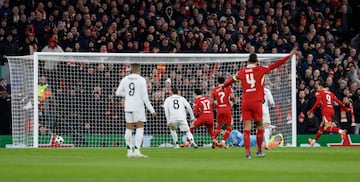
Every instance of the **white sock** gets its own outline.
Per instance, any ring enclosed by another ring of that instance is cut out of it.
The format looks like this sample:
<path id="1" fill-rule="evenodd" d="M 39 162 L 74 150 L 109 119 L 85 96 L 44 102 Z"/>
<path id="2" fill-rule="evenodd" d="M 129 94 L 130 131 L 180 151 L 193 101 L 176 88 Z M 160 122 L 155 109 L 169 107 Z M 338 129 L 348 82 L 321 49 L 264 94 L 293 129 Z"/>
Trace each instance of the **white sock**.
<path id="1" fill-rule="evenodd" d="M 139 150 L 139 152 L 143 141 L 144 128 L 138 128 L 136 129 L 135 138 L 135 150 Z"/>
<path id="2" fill-rule="evenodd" d="M 191 132 L 189 131 L 187 131 L 186 134 L 187 138 L 189 139 L 190 143 L 193 143 L 194 142 L 194 138 Z"/>
<path id="3" fill-rule="evenodd" d="M 270 142 L 271 128 L 267 128 L 265 129 L 264 130 L 264 138 L 265 144 L 269 144 L 270 143 L 269 140 Z"/>
<path id="4" fill-rule="evenodd" d="M 170 133 L 173 139 L 175 145 L 178 144 L 178 138 L 176 130 L 174 130 L 170 129 Z"/>
<path id="5" fill-rule="evenodd" d="M 131 151 L 132 147 L 132 130 L 128 129 L 125 130 L 125 134 L 124 138 L 125 136 L 125 141 L 128 151 Z"/>

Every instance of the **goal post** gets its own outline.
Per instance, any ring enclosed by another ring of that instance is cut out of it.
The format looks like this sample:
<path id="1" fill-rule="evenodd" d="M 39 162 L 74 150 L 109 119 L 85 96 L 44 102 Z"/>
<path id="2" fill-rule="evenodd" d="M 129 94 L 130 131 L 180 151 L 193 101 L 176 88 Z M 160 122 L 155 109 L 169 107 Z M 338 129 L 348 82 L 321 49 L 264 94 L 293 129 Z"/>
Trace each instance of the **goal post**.
<path id="1" fill-rule="evenodd" d="M 237 70 L 246 65 L 249 54 L 154 54 L 132 53 L 67 53 L 37 52 L 32 56 L 26 56 L 8 57 L 10 69 L 12 92 L 12 115 L 13 147 L 40 147 L 49 144 L 53 134 L 59 135 L 64 138 L 64 145 L 73 145 L 77 147 L 125 147 L 123 135 L 125 130 L 124 107 L 124 99 L 114 95 L 121 78 L 129 74 L 130 63 L 139 63 L 142 68 L 141 74 L 147 81 L 150 100 L 158 114 L 154 120 L 148 114 L 145 128 L 144 147 L 164 147 L 171 146 L 172 142 L 169 130 L 166 126 L 166 122 L 162 105 L 165 99 L 170 93 L 170 86 L 179 87 L 180 93 L 192 104 L 194 88 L 201 88 L 205 94 L 210 95 L 211 88 L 218 85 L 216 81 L 218 76 L 230 77 L 236 74 Z M 296 146 L 296 66 L 295 55 L 288 62 L 272 71 L 267 75 L 266 86 L 270 88 L 274 96 L 276 107 L 270 111 L 272 125 L 276 126 L 276 132 L 284 137 L 284 146 Z M 237 99 L 233 108 L 234 128 L 243 133 L 240 108 L 241 104 L 241 92 L 240 83 L 232 84 Z M 211 142 L 205 128 L 201 127 L 194 132 L 195 141 L 207 147 Z M 288 54 L 257 54 L 262 65 L 267 65 L 287 55 Z M 181 142 L 181 134 L 178 138 Z"/>

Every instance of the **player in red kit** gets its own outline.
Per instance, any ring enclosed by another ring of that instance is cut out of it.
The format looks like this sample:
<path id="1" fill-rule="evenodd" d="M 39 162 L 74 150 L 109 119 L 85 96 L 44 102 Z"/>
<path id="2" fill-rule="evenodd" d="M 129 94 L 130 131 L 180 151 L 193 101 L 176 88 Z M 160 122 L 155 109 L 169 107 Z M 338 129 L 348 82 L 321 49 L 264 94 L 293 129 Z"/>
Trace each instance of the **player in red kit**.
<path id="1" fill-rule="evenodd" d="M 257 144 L 257 151 L 256 156 L 260 157 L 264 157 L 265 155 L 262 151 L 262 145 L 264 138 L 264 132 L 262 120 L 262 104 L 264 100 L 264 82 L 265 74 L 285 63 L 290 57 L 296 54 L 297 51 L 295 47 L 290 53 L 290 54 L 266 67 L 267 66 L 260 66 L 259 61 L 256 54 L 250 54 L 247 66 L 239 70 L 236 75 L 229 79 L 223 84 L 220 85 L 221 90 L 229 86 L 233 83 L 240 80 L 241 81 L 242 95 L 242 108 L 241 106 L 242 119 L 244 123 L 244 145 L 246 153 L 246 158 L 251 159 L 250 142 L 250 137 L 252 125 L 252 120 L 254 120 L 257 130 L 256 134 Z"/>
<path id="2" fill-rule="evenodd" d="M 328 133 L 332 133 L 333 132 L 341 134 L 343 139 L 345 138 L 347 132 L 344 130 L 340 129 L 333 125 L 332 121 L 334 116 L 335 110 L 334 112 L 333 102 L 334 102 L 338 103 L 341 108 L 347 112 L 348 108 L 330 91 L 328 89 L 325 82 L 321 83 L 318 84 L 316 96 L 316 101 L 312 108 L 306 114 L 311 115 L 316 108 L 317 108 L 319 104 L 321 108 L 322 117 L 322 121 L 320 124 L 319 130 L 317 132 L 314 139 L 309 138 L 309 140 L 310 146 L 314 146 L 315 143 L 320 137 L 323 133 L 324 130 L 328 132 Z"/>
<path id="3" fill-rule="evenodd" d="M 211 137 L 213 136 L 214 122 L 214 118 L 213 114 L 212 103 L 209 97 L 205 96 L 202 96 L 202 90 L 198 89 L 195 89 L 194 92 L 195 99 L 193 103 L 194 114 L 196 118 L 193 122 L 190 127 L 190 132 L 193 133 L 194 129 L 200 127 L 201 125 L 205 125 L 210 136 Z M 185 147 L 189 146 L 189 142 L 187 140 L 187 142 L 181 145 L 181 147 Z"/>
<path id="4" fill-rule="evenodd" d="M 215 87 L 212 91 L 211 96 L 214 101 L 214 105 L 216 108 L 216 125 L 213 137 L 212 136 L 213 142 L 212 148 L 214 148 L 217 146 L 224 148 L 227 148 L 225 141 L 227 140 L 229 136 L 232 129 L 232 106 L 231 102 L 235 102 L 235 96 L 231 87 L 228 87 L 221 91 L 218 91 L 218 87 Z M 220 143 L 217 142 L 217 138 L 220 133 L 222 126 L 226 126 L 226 129 Z M 225 82 L 225 78 L 223 77 L 218 77 L 218 82 L 219 84 L 223 84 Z"/>

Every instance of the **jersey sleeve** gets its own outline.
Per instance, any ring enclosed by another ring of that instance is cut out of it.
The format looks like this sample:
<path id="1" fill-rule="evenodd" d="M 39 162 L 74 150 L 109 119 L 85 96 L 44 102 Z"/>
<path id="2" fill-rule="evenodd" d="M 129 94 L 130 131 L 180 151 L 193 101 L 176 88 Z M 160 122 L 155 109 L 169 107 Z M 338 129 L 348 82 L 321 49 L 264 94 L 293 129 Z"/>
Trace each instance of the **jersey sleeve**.
<path id="1" fill-rule="evenodd" d="M 169 105 L 169 99 L 167 99 L 169 98 L 165 99 L 164 106 L 164 108 L 165 116 L 168 124 L 170 122 L 170 118 Z"/>
<path id="2" fill-rule="evenodd" d="M 270 90 L 269 89 L 265 89 L 265 90 L 267 94 L 266 93 L 266 98 L 270 107 L 274 107 L 275 106 L 275 102 L 272 94 Z"/>
<path id="3" fill-rule="evenodd" d="M 198 100 L 196 99 L 193 104 L 193 112 L 195 117 L 198 117 L 200 113 L 199 112 Z"/>
<path id="4" fill-rule="evenodd" d="M 333 94 L 332 93 L 333 99 L 334 101 L 339 104 L 340 107 L 346 109 L 344 110 L 348 110 L 348 108 L 342 103 L 344 102 L 342 102 Z"/>
<path id="5" fill-rule="evenodd" d="M 312 107 L 308 112 L 312 113 L 317 107 L 319 104 L 321 100 L 321 97 L 319 93 L 317 93 L 316 96 L 316 101 L 314 105 Z"/>
<path id="6" fill-rule="evenodd" d="M 122 79 L 115 93 L 116 96 L 119 96 L 124 97 L 125 95 L 125 94 L 124 79 Z"/>
<path id="7" fill-rule="evenodd" d="M 229 86 L 233 83 L 239 81 L 241 73 L 240 74 L 240 70 L 239 70 L 236 75 L 235 75 L 227 80 L 223 85 L 223 88 L 225 88 Z"/>
<path id="8" fill-rule="evenodd" d="M 213 90 L 212 88 L 211 95 L 211 99 L 216 99 L 216 91 L 217 87 L 216 86 Z"/>
<path id="9" fill-rule="evenodd" d="M 212 89 L 211 95 L 211 99 L 213 103 L 215 108 L 216 108 L 218 104 L 217 101 L 216 95 L 217 91 L 215 90 L 219 87 L 214 87 L 216 88 Z"/>
<path id="10" fill-rule="evenodd" d="M 153 107 L 150 102 L 147 89 L 146 82 L 144 78 L 141 85 L 141 86 L 143 101 L 147 108 L 150 112 L 150 113 L 154 113 L 155 111 Z"/>
<path id="11" fill-rule="evenodd" d="M 286 62 L 290 57 L 290 55 L 285 56 L 284 58 L 280 59 L 275 62 L 271 64 L 267 67 L 267 73 L 268 73 L 272 70 L 278 67 Z"/>
<path id="12" fill-rule="evenodd" d="M 182 98 L 184 105 L 186 109 L 190 116 L 190 120 L 194 120 L 195 118 L 194 114 L 192 110 L 192 108 L 188 101 L 184 98 Z"/>

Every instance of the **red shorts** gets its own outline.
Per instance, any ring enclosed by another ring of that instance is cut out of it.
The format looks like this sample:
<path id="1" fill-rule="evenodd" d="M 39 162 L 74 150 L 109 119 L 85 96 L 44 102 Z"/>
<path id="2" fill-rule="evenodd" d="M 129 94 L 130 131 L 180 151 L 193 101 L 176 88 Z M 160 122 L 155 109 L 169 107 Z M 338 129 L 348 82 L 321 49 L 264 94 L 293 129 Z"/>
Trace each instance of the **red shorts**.
<path id="1" fill-rule="evenodd" d="M 322 110 L 322 120 L 325 122 L 332 122 L 334 115 L 334 111 L 333 109 L 329 109 L 325 108 L 323 109 Z M 326 118 L 326 120 L 323 119 Z"/>
<path id="2" fill-rule="evenodd" d="M 221 113 L 218 112 L 216 117 L 218 125 L 219 124 L 226 125 L 230 125 L 232 122 L 232 114 L 231 112 Z"/>
<path id="3" fill-rule="evenodd" d="M 194 125 L 196 128 L 202 125 L 207 125 L 205 126 L 209 127 L 207 126 L 212 127 L 214 126 L 214 119 L 212 115 L 213 114 L 209 115 L 201 116 L 195 119 L 197 120 L 194 121 Z"/>
<path id="4" fill-rule="evenodd" d="M 262 102 L 258 101 L 259 102 L 243 102 L 242 105 L 241 109 L 242 115 L 242 120 L 245 121 L 250 121 L 254 120 L 255 121 L 261 121 L 262 119 Z"/>

